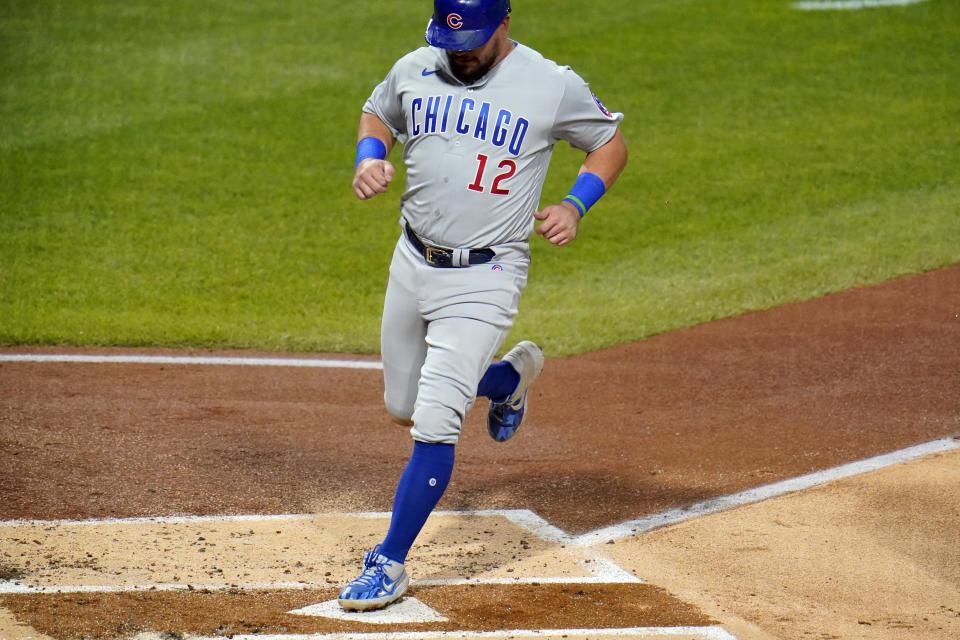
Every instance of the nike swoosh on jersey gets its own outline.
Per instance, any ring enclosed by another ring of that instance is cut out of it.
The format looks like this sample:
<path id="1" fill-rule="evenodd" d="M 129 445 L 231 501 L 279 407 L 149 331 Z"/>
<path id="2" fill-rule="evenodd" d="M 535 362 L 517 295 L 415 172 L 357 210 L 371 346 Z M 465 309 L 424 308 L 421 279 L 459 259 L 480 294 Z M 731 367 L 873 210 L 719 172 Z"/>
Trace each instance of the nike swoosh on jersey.
<path id="1" fill-rule="evenodd" d="M 422 71 L 422 76 L 426 77 L 427 76 L 437 73 L 438 71 L 437 69 L 431 70 L 426 69 L 428 68 L 424 68 Z"/>

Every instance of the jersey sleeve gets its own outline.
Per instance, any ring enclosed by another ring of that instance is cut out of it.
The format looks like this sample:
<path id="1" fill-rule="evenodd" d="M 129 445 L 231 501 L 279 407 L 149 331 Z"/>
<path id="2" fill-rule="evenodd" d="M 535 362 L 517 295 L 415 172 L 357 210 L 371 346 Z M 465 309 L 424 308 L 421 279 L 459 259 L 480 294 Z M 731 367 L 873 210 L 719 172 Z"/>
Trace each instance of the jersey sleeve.
<path id="1" fill-rule="evenodd" d="M 399 74 L 398 68 L 403 60 L 397 62 L 383 81 L 377 85 L 363 107 L 364 112 L 377 116 L 391 131 L 395 138 L 402 142 L 406 140 L 405 118 L 402 109 L 402 103 L 397 86 Z"/>
<path id="2" fill-rule="evenodd" d="M 559 104 L 552 133 L 556 140 L 566 140 L 575 148 L 589 153 L 602 146 L 612 138 L 623 117 L 622 113 L 610 112 L 592 92 L 588 84 L 575 72 L 568 67 L 562 69 L 563 81 L 563 94 Z"/>

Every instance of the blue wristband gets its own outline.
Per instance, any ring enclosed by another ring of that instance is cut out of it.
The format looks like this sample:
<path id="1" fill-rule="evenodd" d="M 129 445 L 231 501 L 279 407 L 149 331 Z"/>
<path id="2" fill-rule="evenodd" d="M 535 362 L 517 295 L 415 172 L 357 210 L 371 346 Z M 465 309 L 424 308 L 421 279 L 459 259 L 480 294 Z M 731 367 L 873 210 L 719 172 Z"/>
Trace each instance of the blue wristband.
<path id="1" fill-rule="evenodd" d="M 579 175 L 573 186 L 568 194 L 563 200 L 569 202 L 575 206 L 582 218 L 589 209 L 604 195 L 606 188 L 604 181 L 598 175 L 588 172 L 584 172 Z"/>
<path id="2" fill-rule="evenodd" d="M 383 141 L 375 137 L 371 136 L 362 139 L 358 143 L 355 164 L 355 168 L 364 160 L 368 158 L 385 159 L 387 154 L 386 146 Z"/>

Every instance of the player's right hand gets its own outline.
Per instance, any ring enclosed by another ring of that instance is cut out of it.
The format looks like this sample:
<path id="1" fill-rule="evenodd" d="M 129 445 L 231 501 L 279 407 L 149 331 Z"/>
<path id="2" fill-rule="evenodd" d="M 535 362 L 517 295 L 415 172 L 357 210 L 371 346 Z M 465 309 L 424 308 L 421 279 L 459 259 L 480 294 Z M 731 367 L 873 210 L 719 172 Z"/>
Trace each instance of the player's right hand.
<path id="1" fill-rule="evenodd" d="M 389 161 L 372 158 L 367 158 L 357 166 L 352 186 L 355 194 L 361 200 L 369 199 L 378 194 L 386 192 L 389 184 L 392 180 L 395 172 L 393 165 Z"/>

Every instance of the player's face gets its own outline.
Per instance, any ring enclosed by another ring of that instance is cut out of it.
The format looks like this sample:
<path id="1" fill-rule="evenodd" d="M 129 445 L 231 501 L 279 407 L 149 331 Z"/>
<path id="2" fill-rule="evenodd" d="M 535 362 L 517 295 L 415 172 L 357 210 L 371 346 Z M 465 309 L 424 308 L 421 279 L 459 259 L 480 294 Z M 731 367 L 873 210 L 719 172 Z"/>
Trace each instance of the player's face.
<path id="1" fill-rule="evenodd" d="M 497 63 L 505 56 L 507 51 L 507 35 L 509 20 L 509 15 L 484 45 L 475 49 L 463 51 L 447 50 L 447 54 L 452 70 L 459 80 L 465 83 L 471 83 L 481 78 Z"/>

